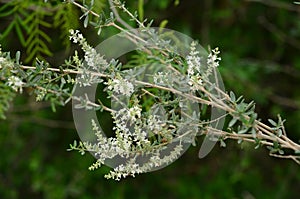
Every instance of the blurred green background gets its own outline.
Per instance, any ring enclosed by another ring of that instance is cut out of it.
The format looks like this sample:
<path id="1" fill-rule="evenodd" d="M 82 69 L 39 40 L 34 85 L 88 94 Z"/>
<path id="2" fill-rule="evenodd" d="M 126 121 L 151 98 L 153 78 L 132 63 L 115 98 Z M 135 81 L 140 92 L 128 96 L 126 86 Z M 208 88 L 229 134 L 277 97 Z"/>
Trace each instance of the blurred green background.
<path id="1" fill-rule="evenodd" d="M 166 199 L 203 198 L 241 198 L 245 199 L 262 198 L 300 198 L 300 166 L 290 160 L 276 159 L 268 156 L 268 151 L 263 148 L 255 150 L 254 145 L 248 144 L 239 145 L 233 141 L 229 141 L 226 148 L 215 146 L 212 152 L 203 159 L 198 159 L 197 154 L 200 146 L 192 147 L 176 162 L 161 170 L 116 182 L 111 180 L 106 180 L 103 176 L 109 169 L 104 167 L 95 171 L 88 171 L 88 167 L 94 162 L 94 158 L 89 154 L 82 156 L 78 153 L 66 151 L 74 139 L 79 139 L 73 124 L 71 106 L 59 107 L 54 114 L 49 104 L 45 102 L 36 103 L 34 98 L 26 91 L 13 102 L 5 120 L 0 120 L 0 198 L 45 198 L 49 199 L 72 198 L 90 199 L 95 198 L 115 199 L 128 198 L 162 198 Z M 278 113 L 287 120 L 286 127 L 289 137 L 296 141 L 300 139 L 300 19 L 300 7 L 287 0 L 221 0 L 194 0 L 184 1 L 162 0 L 158 1 L 142 0 L 126 2 L 130 10 L 138 10 L 146 18 L 155 19 L 154 25 L 160 25 L 163 20 L 169 20 L 165 27 L 182 32 L 196 39 L 206 48 L 220 47 L 222 60 L 219 68 L 227 90 L 231 90 L 257 103 L 256 110 L 263 122 L 268 118 L 275 118 Z M 45 43 L 47 49 L 36 51 L 34 55 L 47 60 L 54 66 L 61 64 L 76 48 L 68 43 L 67 28 L 80 28 L 91 44 L 101 41 L 93 27 L 83 28 L 82 22 L 78 21 L 81 11 L 73 6 L 60 7 L 58 1 L 50 1 L 45 8 L 42 1 L 26 0 L 7 6 L 8 1 L 0 0 L 0 31 L 2 35 L 0 42 L 4 51 L 13 51 L 19 50 L 23 53 L 22 59 L 25 64 L 33 61 L 27 58 L 33 53 L 29 45 L 30 41 L 25 27 L 35 23 L 22 24 L 27 15 L 22 14 L 22 8 L 28 13 L 38 13 L 41 18 L 36 22 L 39 29 L 49 35 L 51 41 L 38 34 L 34 49 L 41 43 Z M 95 0 L 99 11 L 108 9 L 108 2 Z M 73 23 L 64 22 L 62 17 L 54 18 L 61 9 Z M 14 26 L 7 30 L 18 15 L 19 16 L 20 30 Z M 103 30 L 103 35 L 107 37 L 112 32 Z M 44 25 L 39 21 L 45 21 L 51 25 Z M 9 14 L 15 7 L 19 7 Z"/>

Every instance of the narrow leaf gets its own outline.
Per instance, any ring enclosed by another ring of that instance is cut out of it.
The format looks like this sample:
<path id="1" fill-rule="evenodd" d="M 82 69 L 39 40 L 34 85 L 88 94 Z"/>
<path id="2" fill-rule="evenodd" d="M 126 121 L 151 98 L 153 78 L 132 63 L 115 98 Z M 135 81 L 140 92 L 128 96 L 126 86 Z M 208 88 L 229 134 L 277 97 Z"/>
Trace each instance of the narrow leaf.
<path id="1" fill-rule="evenodd" d="M 20 51 L 17 51 L 16 54 L 16 63 L 19 64 L 20 62 Z"/>
<path id="2" fill-rule="evenodd" d="M 277 126 L 277 124 L 274 120 L 270 119 L 268 119 L 269 123 L 273 125 L 273 126 Z"/>
<path id="3" fill-rule="evenodd" d="M 84 27 L 87 28 L 89 20 L 89 15 L 86 15 L 85 19 L 84 20 Z"/>
<path id="4" fill-rule="evenodd" d="M 237 101 L 236 100 L 235 94 L 231 91 L 230 92 L 230 97 L 233 102 Z"/>
<path id="5" fill-rule="evenodd" d="M 232 127 L 237 121 L 237 118 L 231 118 L 233 119 L 229 122 L 228 127 Z"/>
<path id="6" fill-rule="evenodd" d="M 26 45 L 26 42 L 24 38 L 23 33 L 21 30 L 20 25 L 19 27 L 18 21 L 15 25 L 15 29 L 19 39 L 23 47 L 24 46 Z"/>
<path id="7" fill-rule="evenodd" d="M 144 0 L 138 0 L 138 12 L 139 20 L 142 21 L 143 21 L 144 17 Z"/>

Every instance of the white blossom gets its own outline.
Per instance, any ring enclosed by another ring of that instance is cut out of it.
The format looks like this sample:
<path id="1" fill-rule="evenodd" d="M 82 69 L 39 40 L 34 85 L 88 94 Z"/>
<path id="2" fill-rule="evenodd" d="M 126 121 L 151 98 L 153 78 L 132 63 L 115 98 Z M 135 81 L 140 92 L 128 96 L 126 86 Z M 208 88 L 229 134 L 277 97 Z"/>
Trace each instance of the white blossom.
<path id="1" fill-rule="evenodd" d="M 130 95 L 134 92 L 134 88 L 133 84 L 126 79 L 121 78 L 123 77 L 119 77 L 115 79 L 114 79 L 106 84 L 110 85 L 108 87 L 109 90 L 112 90 L 117 93 L 120 94 L 128 96 L 132 96 Z"/>
<path id="2" fill-rule="evenodd" d="M 196 50 L 196 46 L 197 44 L 196 42 L 192 42 L 191 45 L 191 49 L 190 54 L 186 57 L 188 68 L 187 73 L 188 71 L 188 76 L 190 77 L 195 74 L 200 72 L 201 63 L 201 59 L 198 55 L 199 53 L 200 52 Z"/>
<path id="3" fill-rule="evenodd" d="M 211 67 L 215 68 L 219 66 L 219 62 L 221 59 L 222 58 L 218 57 L 218 55 L 220 52 L 218 48 L 215 48 L 208 56 L 207 62 L 208 66 L 212 66 Z"/>
<path id="4" fill-rule="evenodd" d="M 191 87 L 191 90 L 198 90 L 197 86 L 202 85 L 203 85 L 203 81 L 200 75 L 198 74 L 195 75 L 191 77 L 190 78 L 188 82 L 188 83 Z"/>
<path id="5" fill-rule="evenodd" d="M 13 68 L 14 65 L 13 62 L 3 57 L 0 57 L 0 69 L 5 67 L 12 68 Z"/>
<path id="6" fill-rule="evenodd" d="M 141 113 L 142 109 L 138 106 L 134 106 L 129 109 L 129 114 L 132 121 L 136 121 L 137 118 L 141 118 Z"/>
<path id="7" fill-rule="evenodd" d="M 84 41 L 83 35 L 80 33 L 79 34 L 79 30 L 75 30 L 75 31 L 72 29 L 69 31 L 71 35 L 69 37 L 72 42 L 73 39 L 73 43 L 79 43 L 77 42 L 82 43 L 80 42 Z"/>
<path id="8" fill-rule="evenodd" d="M 26 84 L 23 82 L 22 81 L 19 77 L 15 76 L 12 76 L 8 78 L 8 80 L 7 85 L 11 87 L 14 91 L 18 92 L 18 89 L 21 94 L 23 90 L 23 88 L 22 87 Z"/>
<path id="9" fill-rule="evenodd" d="M 201 59 L 199 55 L 199 51 L 196 50 L 196 47 L 197 43 L 192 41 L 190 49 L 192 49 L 191 50 L 189 54 L 186 58 L 187 63 L 188 67 L 187 71 L 188 75 L 188 83 L 191 87 L 191 90 L 197 90 L 197 86 L 202 84 L 203 83 L 200 72 L 201 72 Z"/>
<path id="10" fill-rule="evenodd" d="M 160 72 L 156 72 L 158 73 L 154 74 L 153 79 L 154 83 L 158 85 L 164 85 L 167 84 L 165 83 L 169 81 L 168 78 L 168 74 L 166 73 Z"/>
<path id="11" fill-rule="evenodd" d="M 105 70 L 109 64 L 107 62 L 104 58 L 104 56 L 100 55 L 95 49 L 91 47 L 87 47 L 87 50 L 86 48 L 84 58 L 88 66 L 95 70 L 99 71 L 99 69 L 100 67 Z"/>
<path id="12" fill-rule="evenodd" d="M 156 134 L 156 133 L 161 131 L 162 130 L 162 126 L 163 122 L 159 119 L 157 115 L 150 115 L 147 119 L 147 126 L 148 126 L 150 131 Z"/>

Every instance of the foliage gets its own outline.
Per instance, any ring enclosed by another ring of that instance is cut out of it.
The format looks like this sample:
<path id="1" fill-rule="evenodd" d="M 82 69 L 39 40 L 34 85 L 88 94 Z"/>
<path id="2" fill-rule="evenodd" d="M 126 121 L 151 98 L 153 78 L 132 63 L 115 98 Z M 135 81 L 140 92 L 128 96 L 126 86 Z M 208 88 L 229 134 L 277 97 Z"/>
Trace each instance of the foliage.
<path id="1" fill-rule="evenodd" d="M 12 175 L 7 175 L 12 184 L 8 183 L 4 185 L 12 190 L 22 190 L 26 193 L 36 194 L 41 198 L 40 192 L 45 197 L 79 197 L 94 198 L 92 193 L 110 198 L 121 197 L 129 198 L 133 194 L 140 198 L 147 198 L 151 195 L 156 197 L 173 198 L 197 197 L 210 198 L 257 197 L 261 198 L 276 197 L 292 198 L 297 196 L 297 186 L 299 179 L 299 174 L 296 166 L 282 160 L 279 162 L 264 156 L 266 151 L 259 149 L 253 152 L 248 148 L 256 146 L 241 143 L 244 150 L 239 151 L 231 142 L 226 141 L 227 149 L 215 149 L 214 158 L 209 158 L 202 161 L 193 161 L 197 155 L 195 150 L 189 151 L 189 155 L 163 171 L 137 177 L 135 182 L 128 178 L 116 188 L 114 184 L 106 182 L 102 184 L 96 176 L 105 172 L 105 168 L 96 171 L 95 175 L 78 172 L 87 167 L 86 161 L 92 161 L 86 157 L 77 157 L 71 160 L 69 165 L 66 161 L 61 162 L 58 156 L 49 155 L 46 162 L 40 155 L 25 156 L 32 162 L 33 178 L 27 178 L 30 183 L 37 183 L 34 189 L 23 187 L 24 181 L 15 182 L 16 178 Z M 280 17 L 275 14 L 276 8 L 267 8 L 258 4 L 246 4 L 233 2 L 214 6 L 210 11 L 214 17 L 204 19 L 210 21 L 211 35 L 211 44 L 215 43 L 221 46 L 222 52 L 222 62 L 220 69 L 227 85 L 238 93 L 243 93 L 248 98 L 253 98 L 258 102 L 256 109 L 265 121 L 279 111 L 287 120 L 286 124 L 289 132 L 299 132 L 297 110 L 298 89 L 296 49 L 290 47 L 285 42 L 258 28 L 254 17 L 250 17 L 251 13 L 271 17 L 273 23 L 286 30 L 297 29 L 294 25 L 297 18 L 287 11 L 281 11 Z M 12 148 L 17 148 L 18 144 L 27 142 L 33 134 L 37 139 L 32 143 L 40 143 L 41 138 L 32 133 L 27 136 L 22 133 L 22 136 L 4 135 L 9 140 L 16 140 L 6 145 Z M 38 128 L 37 132 L 43 132 L 44 140 L 51 140 L 54 132 L 48 132 L 47 128 Z M 284 121 L 279 117 L 277 122 L 269 121 L 274 132 L 280 133 L 278 128 Z M 266 50 L 269 43 L 277 43 L 276 59 L 271 60 L 274 51 Z M 27 172 L 27 160 L 19 167 L 17 173 L 23 174 Z M 234 118 L 228 122 L 230 127 L 239 128 L 240 122 Z M 32 128 L 21 126 L 19 131 L 35 132 L 36 127 Z M 66 191 L 62 189 L 70 178 L 74 182 L 67 187 L 74 189 Z M 175 20 L 186 26 L 185 30 L 191 28 L 187 21 L 181 21 L 177 16 Z M 46 146 L 51 146 L 61 142 L 61 137 L 56 135 L 57 139 Z M 269 149 L 279 153 L 280 149 L 276 143 Z M 71 176 L 89 176 L 89 178 L 81 181 Z M 39 165 L 44 175 L 38 175 L 35 165 Z M 69 174 L 65 169 L 57 169 L 59 164 L 64 168 L 74 168 Z M 183 19 L 188 20 L 188 12 L 184 13 L 182 7 L 178 8 L 184 15 Z M 194 36 L 198 38 L 197 32 L 198 22 L 193 27 Z M 8 84 L 3 84 L 6 90 L 14 95 L 14 91 L 8 88 Z M 66 146 L 62 144 L 60 148 L 54 149 L 57 155 L 60 151 Z M 246 106 L 240 100 L 235 104 L 242 108 Z M 245 33 L 241 27 L 254 27 Z M 152 178 L 161 182 L 161 186 L 157 187 Z M 242 45 L 236 45 L 237 39 L 242 37 Z M 48 151 L 50 147 L 40 146 L 42 150 Z M 235 14 L 249 16 L 232 18 Z M 13 132 L 12 129 L 3 128 L 4 132 Z M 17 152 L 12 151 L 10 157 L 16 156 Z M 297 133 L 288 134 L 296 139 Z M 19 194 L 15 193 L 9 196 L 4 195 L 10 198 Z M 255 51 L 258 43 L 260 46 L 259 51 Z M 149 16 L 149 11 L 145 10 L 145 16 Z M 170 24 L 174 26 L 174 20 L 170 19 Z M 15 118 L 8 112 L 8 118 Z M 2 163 L 9 162 L 5 157 Z M 92 185 L 98 189 L 91 190 Z M 262 14 L 261 10 L 269 10 Z M 295 101 L 287 101 L 288 97 Z M 9 167 L 2 166 L 5 171 Z M 292 74 L 286 71 L 293 70 Z M 63 143 L 70 142 L 71 138 Z M 156 193 L 149 191 L 155 189 Z M 253 38 L 258 39 L 254 43 Z M 210 181 L 206 177 L 210 175 Z M 146 186 L 140 186 L 143 182 Z M 233 20 L 235 25 L 230 24 Z M 44 116 L 50 115 L 45 112 Z M 8 149 L 4 146 L 2 150 Z M 57 115 L 62 115 L 59 111 Z M 25 149 L 20 146 L 20 150 Z M 286 64 L 288 68 L 283 67 Z"/>
<path id="2" fill-rule="evenodd" d="M 256 143 L 256 146 L 267 145 L 271 155 L 278 157 L 290 158 L 299 163 L 298 156 L 300 146 L 287 137 L 281 117 L 277 123 L 270 119 L 271 128 L 257 120 L 257 115 L 254 111 L 254 102 L 246 103 L 242 97 L 236 98 L 232 91 L 229 95 L 221 90 L 217 83 L 211 82 L 211 77 L 215 79 L 215 71 L 219 64 L 218 49 L 212 50 L 206 58 L 201 57 L 195 42 L 191 43 L 191 50 L 186 59 L 186 63 L 173 55 L 175 49 L 153 32 L 148 29 L 151 23 L 144 25 L 145 21 L 139 21 L 137 15 L 131 13 L 120 1 L 113 1 L 114 6 L 126 13 L 142 30 L 143 34 L 150 34 L 155 51 L 143 50 L 150 58 L 154 55 L 158 63 L 167 63 L 175 69 L 175 74 L 182 73 L 180 66 L 186 66 L 187 79 L 178 81 L 186 81 L 193 91 L 197 91 L 199 96 L 193 96 L 190 92 L 182 91 L 172 85 L 178 85 L 175 75 L 167 73 L 158 73 L 153 76 L 154 84 L 142 82 L 135 77 L 140 71 L 136 69 L 123 70 L 120 62 L 113 60 L 109 62 L 93 48 L 87 44 L 86 40 L 78 30 L 71 30 L 70 38 L 75 43 L 79 43 L 84 53 L 85 66 L 75 53 L 74 58 L 58 69 L 48 68 L 47 64 L 37 61 L 35 67 L 28 67 L 18 64 L 18 56 L 16 63 L 2 66 L 4 71 L 11 71 L 10 77 L 5 76 L 7 83 L 13 90 L 22 92 L 22 87 L 34 87 L 37 100 L 49 100 L 55 112 L 55 104 L 64 105 L 71 99 L 81 101 L 75 108 L 92 109 L 111 112 L 115 125 L 116 138 L 104 138 L 94 121 L 92 121 L 98 143 L 94 144 L 86 142 L 80 143 L 79 148 L 75 143 L 70 148 L 76 150 L 93 152 L 97 158 L 97 162 L 89 168 L 93 170 L 99 167 L 108 159 L 116 157 L 129 158 L 126 163 L 117 165 L 106 177 L 118 180 L 122 177 L 146 172 L 177 159 L 183 149 L 182 143 L 193 143 L 195 129 L 190 129 L 183 133 L 179 133 L 188 124 L 177 119 L 183 116 L 176 114 L 175 110 L 178 106 L 182 115 L 186 115 L 185 109 L 180 100 L 173 104 L 166 92 L 159 95 L 150 90 L 145 90 L 140 94 L 133 93 L 133 88 L 139 84 L 158 89 L 192 99 L 198 103 L 209 105 L 226 111 L 232 118 L 228 125 L 228 132 L 220 130 L 210 125 L 214 122 L 201 121 L 198 114 L 194 111 L 188 122 L 190 126 L 199 127 L 203 133 L 216 138 L 221 142 L 221 146 L 226 146 L 224 139 L 237 139 L 239 143 L 246 141 Z M 99 104 L 93 103 L 88 97 L 74 96 L 73 92 L 76 86 L 89 86 L 95 83 L 103 83 L 108 86 L 103 90 L 108 92 L 110 98 L 122 102 L 122 96 L 131 96 L 133 100 L 132 104 L 120 104 L 122 108 L 116 111 L 104 106 L 99 98 Z M 143 41 L 142 37 L 135 32 L 133 38 L 133 33 L 126 31 L 116 23 L 128 28 L 128 24 L 120 18 L 119 14 L 114 9 L 111 17 L 103 21 L 101 16 L 92 11 L 93 2 L 89 5 L 82 5 L 72 2 L 84 10 L 84 26 L 87 27 L 91 14 L 98 19 L 93 24 L 100 30 L 104 27 L 112 26 L 126 33 L 124 37 L 134 42 Z M 159 105 L 172 104 L 169 110 L 172 114 L 167 118 L 162 120 L 155 114 L 158 110 L 154 111 L 150 116 L 142 112 L 143 105 L 140 100 L 143 95 L 149 95 L 161 100 Z M 178 142 L 168 155 L 162 155 L 166 149 L 165 145 Z M 293 150 L 293 154 L 285 155 L 284 148 Z M 75 81 L 69 74 L 82 74 Z M 146 162 L 140 163 L 136 159 L 146 156 Z M 202 59 L 206 60 L 207 68 L 202 69 Z M 149 123 L 159 124 L 153 129 L 148 127 Z M 68 84 L 74 84 L 74 89 L 70 90 Z M 233 129 L 238 120 L 240 124 Z M 135 132 L 129 131 L 131 127 Z M 217 120 L 227 115 L 222 115 Z M 101 78 L 107 78 L 106 82 Z"/>
<path id="3" fill-rule="evenodd" d="M 47 3 L 41 1 L 27 0 L 23 1 L 17 0 L 13 0 L 5 3 L 0 7 L 0 17 L 10 20 L 8 25 L 2 33 L 0 39 L 3 41 L 15 31 L 20 43 L 26 50 L 26 58 L 23 62 L 28 63 L 32 62 L 35 58 L 44 59 L 53 55 L 53 53 L 50 45 L 52 41 L 53 34 L 50 33 L 59 28 L 60 38 L 64 47 L 68 50 L 70 47 L 70 42 L 68 39 L 69 29 L 76 29 L 80 27 L 79 20 L 79 11 L 70 4 L 62 2 L 58 0 L 51 1 Z M 96 12 L 101 12 L 104 6 L 103 1 L 96 1 L 96 2 L 93 8 Z M 11 41 L 15 44 L 15 41 Z"/>

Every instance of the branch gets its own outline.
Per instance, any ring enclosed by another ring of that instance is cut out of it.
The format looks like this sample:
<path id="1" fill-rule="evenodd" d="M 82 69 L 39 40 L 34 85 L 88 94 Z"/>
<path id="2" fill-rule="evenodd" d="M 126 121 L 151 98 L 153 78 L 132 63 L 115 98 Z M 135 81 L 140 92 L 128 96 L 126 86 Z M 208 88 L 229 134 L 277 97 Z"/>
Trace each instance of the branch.
<path id="1" fill-rule="evenodd" d="M 273 146 L 274 142 L 278 142 L 282 148 L 288 149 L 292 149 L 294 151 L 300 151 L 300 145 L 294 142 L 287 137 L 285 132 L 280 137 L 275 134 L 274 133 L 272 128 L 256 119 L 255 122 L 255 128 L 257 132 L 257 137 L 250 134 L 240 134 L 232 132 L 228 132 L 208 127 L 207 126 L 207 131 L 202 134 L 206 134 L 212 132 L 210 134 L 227 139 L 242 140 L 248 142 L 257 143 L 257 140 L 254 138 L 261 139 L 260 144 L 268 146 Z M 235 110 L 230 107 L 224 101 L 219 99 L 214 96 L 203 87 L 202 86 L 200 90 L 206 94 L 210 100 L 207 100 L 193 95 L 188 93 L 184 93 L 175 89 L 163 86 L 156 85 L 148 82 L 138 81 L 136 79 L 135 83 L 143 86 L 148 87 L 155 88 L 171 92 L 175 94 L 192 100 L 201 104 L 204 104 L 221 109 L 227 112 L 234 117 Z M 61 72 L 71 74 L 81 74 L 84 72 L 68 69 L 62 70 L 54 68 L 47 68 L 47 70 L 55 72 Z M 94 107 L 98 107 L 101 106 L 105 111 L 113 112 L 113 110 L 106 107 L 99 101 L 100 105 L 92 102 L 88 100 L 88 104 Z M 92 75 L 101 77 L 102 78 L 108 78 L 109 76 L 105 74 L 97 72 L 91 72 Z M 222 96 L 223 95 L 226 100 L 230 100 L 230 98 L 227 94 L 220 90 L 218 90 Z M 26 69 L 35 69 L 35 67 L 27 66 L 20 66 L 21 68 Z M 72 99 L 80 101 L 76 97 L 72 96 Z M 246 120 L 250 117 L 245 116 Z"/>
<path id="2" fill-rule="evenodd" d="M 121 18 L 117 10 L 116 9 L 116 8 L 113 1 L 115 0 L 109 0 L 110 9 L 111 9 L 117 21 L 121 24 L 126 28 L 129 30 L 133 29 L 132 27 Z"/>

